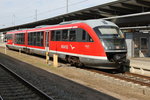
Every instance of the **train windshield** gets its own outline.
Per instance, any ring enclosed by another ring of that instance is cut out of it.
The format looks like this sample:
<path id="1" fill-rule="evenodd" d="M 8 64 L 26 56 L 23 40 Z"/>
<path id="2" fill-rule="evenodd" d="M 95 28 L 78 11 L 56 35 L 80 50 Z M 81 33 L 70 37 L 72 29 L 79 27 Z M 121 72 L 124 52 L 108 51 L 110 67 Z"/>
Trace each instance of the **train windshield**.
<path id="1" fill-rule="evenodd" d="M 104 27 L 99 27 L 95 28 L 96 33 L 97 33 L 100 38 L 124 38 L 124 37 L 122 33 L 119 28 L 111 26 L 102 26 Z"/>
<path id="2" fill-rule="evenodd" d="M 107 50 L 124 50 L 126 49 L 126 45 L 125 40 L 123 34 L 118 27 L 110 26 L 100 26 L 102 27 L 98 27 L 94 28 L 94 29 L 101 41 L 106 51 Z"/>

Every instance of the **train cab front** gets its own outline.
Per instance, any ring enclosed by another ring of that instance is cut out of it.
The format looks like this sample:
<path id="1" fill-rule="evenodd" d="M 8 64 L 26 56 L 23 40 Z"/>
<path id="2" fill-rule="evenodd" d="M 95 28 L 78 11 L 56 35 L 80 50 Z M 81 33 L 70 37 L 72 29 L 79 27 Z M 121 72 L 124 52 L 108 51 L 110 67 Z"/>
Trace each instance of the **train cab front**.
<path id="1" fill-rule="evenodd" d="M 129 59 L 128 61 L 126 54 L 127 56 L 127 48 L 124 36 L 123 35 L 123 34 L 118 27 L 114 26 L 102 26 L 100 27 L 96 27 L 95 30 L 105 50 L 106 55 L 108 60 L 108 64 L 109 63 L 113 65 L 117 68 L 122 71 L 127 71 L 128 69 L 129 63 Z"/>

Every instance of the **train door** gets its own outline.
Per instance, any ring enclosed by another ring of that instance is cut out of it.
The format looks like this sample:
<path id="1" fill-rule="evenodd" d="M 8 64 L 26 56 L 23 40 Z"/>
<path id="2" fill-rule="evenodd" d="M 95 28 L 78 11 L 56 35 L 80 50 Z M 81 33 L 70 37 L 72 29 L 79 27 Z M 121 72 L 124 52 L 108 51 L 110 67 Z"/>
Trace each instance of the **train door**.
<path id="1" fill-rule="evenodd" d="M 51 32 L 47 31 L 45 33 L 45 50 L 48 51 L 49 51 L 49 37 L 50 33 Z"/>
<path id="2" fill-rule="evenodd" d="M 134 48 L 133 46 L 134 50 L 134 57 L 140 57 L 140 52 L 139 54 L 140 48 L 140 38 L 138 36 L 134 38 Z M 131 53 L 132 53 L 132 52 L 131 51 Z"/>
<path id="3" fill-rule="evenodd" d="M 148 38 L 146 37 L 141 37 L 140 40 L 140 57 L 146 57 L 148 53 Z"/>
<path id="4" fill-rule="evenodd" d="M 15 40 L 15 35 L 14 33 L 12 37 L 13 44 L 14 46 Z"/>
<path id="5" fill-rule="evenodd" d="M 78 29 L 78 33 L 77 37 L 78 35 L 77 39 L 79 40 L 76 40 L 80 42 L 79 48 L 80 48 L 79 52 L 82 54 L 88 55 L 91 54 L 95 54 L 96 52 L 95 48 L 96 46 L 94 42 L 93 44 L 93 39 L 91 37 L 88 32 L 83 29 Z"/>

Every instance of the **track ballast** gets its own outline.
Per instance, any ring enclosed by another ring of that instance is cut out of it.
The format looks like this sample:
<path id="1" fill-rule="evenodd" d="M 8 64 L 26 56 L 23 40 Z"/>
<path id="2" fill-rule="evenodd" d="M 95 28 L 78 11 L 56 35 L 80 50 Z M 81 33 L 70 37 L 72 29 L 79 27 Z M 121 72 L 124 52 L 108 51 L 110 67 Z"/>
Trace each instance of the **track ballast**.
<path id="1" fill-rule="evenodd" d="M 0 98 L 6 100 L 10 99 L 13 100 L 19 100 L 17 99 L 23 100 L 21 99 L 28 100 L 54 100 L 54 99 L 43 92 L 36 87 L 34 86 L 30 83 L 14 72 L 2 64 L 0 64 L 0 73 L 1 71 L 0 76 L 1 80 L 0 81 Z"/>

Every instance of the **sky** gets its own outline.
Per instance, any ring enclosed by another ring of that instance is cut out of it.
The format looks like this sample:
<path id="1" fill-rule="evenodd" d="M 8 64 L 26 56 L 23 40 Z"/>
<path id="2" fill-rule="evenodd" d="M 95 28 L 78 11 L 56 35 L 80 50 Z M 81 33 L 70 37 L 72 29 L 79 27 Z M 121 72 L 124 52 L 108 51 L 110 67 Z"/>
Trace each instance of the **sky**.
<path id="1" fill-rule="evenodd" d="M 67 10 L 66 9 L 67 0 L 0 0 L 0 29 L 7 27 L 23 24 L 36 21 L 60 15 L 65 14 Z M 106 3 L 114 1 L 117 1 L 115 0 L 68 0 L 68 13 L 71 12 L 87 8 Z"/>

